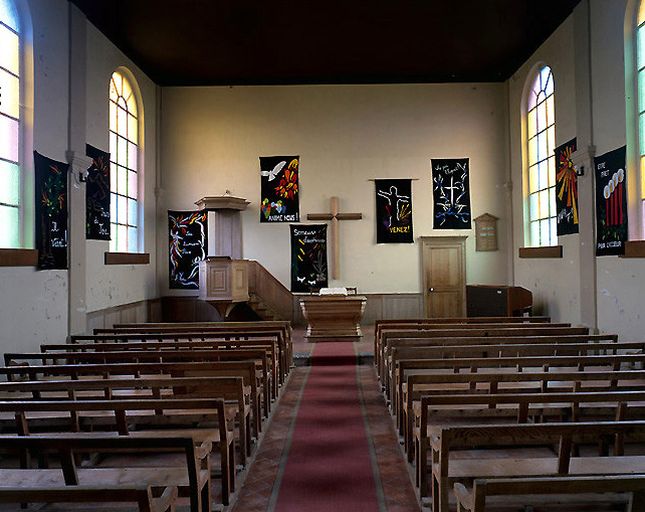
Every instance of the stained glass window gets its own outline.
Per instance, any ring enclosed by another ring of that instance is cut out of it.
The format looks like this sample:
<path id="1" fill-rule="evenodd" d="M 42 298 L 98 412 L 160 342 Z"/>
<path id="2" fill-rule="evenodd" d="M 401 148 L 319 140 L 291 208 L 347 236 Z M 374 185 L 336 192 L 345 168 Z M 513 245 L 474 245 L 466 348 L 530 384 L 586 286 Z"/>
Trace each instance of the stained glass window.
<path id="1" fill-rule="evenodd" d="M 109 88 L 109 114 L 111 202 L 111 234 L 110 251 L 127 252 L 139 252 L 139 238 L 138 229 L 140 225 L 138 200 L 139 192 L 139 111 L 134 91 L 131 84 L 124 74 L 117 71 L 111 76 Z"/>
<path id="2" fill-rule="evenodd" d="M 20 247 L 20 192 L 21 188 L 20 157 L 20 45 L 18 15 L 12 0 L 0 0 L 0 227 L 0 247 L 5 248 Z"/>
<path id="3" fill-rule="evenodd" d="M 640 166 L 640 174 L 641 182 L 640 186 L 641 194 L 641 212 L 643 220 L 643 231 L 640 236 L 645 236 L 645 1 L 641 1 L 638 13 L 638 24 L 636 33 L 637 37 L 637 58 L 638 102 L 638 129 L 639 137 L 638 141 Z"/>
<path id="4" fill-rule="evenodd" d="M 549 246 L 557 244 L 555 181 L 555 120 L 554 97 L 554 79 L 550 67 L 545 66 L 540 69 L 529 90 L 527 110 L 528 200 L 529 241 L 530 246 Z"/>

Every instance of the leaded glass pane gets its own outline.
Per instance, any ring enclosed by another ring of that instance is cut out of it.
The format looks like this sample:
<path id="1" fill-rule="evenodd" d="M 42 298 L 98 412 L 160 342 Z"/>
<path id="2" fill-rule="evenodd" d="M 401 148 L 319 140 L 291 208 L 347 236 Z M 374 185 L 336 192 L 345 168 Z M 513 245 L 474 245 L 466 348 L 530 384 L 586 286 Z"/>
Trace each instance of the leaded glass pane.
<path id="1" fill-rule="evenodd" d="M 15 75 L 19 75 L 19 38 L 17 34 L 3 25 L 0 25 L 0 67 Z"/>
<path id="2" fill-rule="evenodd" d="M 645 65 L 645 27 L 640 27 L 637 32 L 637 63 L 638 69 L 642 69 Z"/>
<path id="3" fill-rule="evenodd" d="M 16 8 L 14 3 L 10 0 L 0 0 L 0 21 L 5 24 L 16 32 L 20 32 L 19 27 L 19 20 Z"/>
<path id="4" fill-rule="evenodd" d="M 539 244 L 540 237 L 539 236 L 539 221 L 534 221 L 536 222 L 530 222 L 530 235 L 531 245 L 534 246 L 538 246 Z"/>
<path id="5" fill-rule="evenodd" d="M 529 196 L 529 218 L 531 221 L 539 219 L 538 192 Z"/>
<path id="6" fill-rule="evenodd" d="M 551 156 L 548 160 L 548 186 L 551 187 L 555 186 L 556 182 L 556 172 L 555 168 L 556 168 L 555 156 Z M 554 196 L 555 198 L 555 193 Z"/>
<path id="7" fill-rule="evenodd" d="M 117 192 L 122 195 L 127 195 L 127 169 L 121 166 L 117 166 Z"/>
<path id="8" fill-rule="evenodd" d="M 134 199 L 137 199 L 138 195 L 138 186 L 137 173 L 130 171 L 128 174 L 128 196 Z"/>
<path id="9" fill-rule="evenodd" d="M 548 187 L 548 165 L 546 160 L 538 164 L 538 190 L 544 189 Z"/>
<path id="10" fill-rule="evenodd" d="M 19 122 L 0 113 L 0 158 L 1 158 L 15 162 L 19 162 L 19 154 L 18 150 L 19 146 Z"/>
<path id="11" fill-rule="evenodd" d="M 20 192 L 20 170 L 19 165 L 0 160 L 0 202 L 9 205 L 18 206 L 20 202 L 19 198 Z"/>
<path id="12" fill-rule="evenodd" d="M 128 225 L 135 227 L 138 225 L 137 205 L 137 201 L 132 199 L 128 199 Z"/>
<path id="13" fill-rule="evenodd" d="M 529 192 L 533 192 L 537 190 L 538 188 L 538 166 L 534 165 L 530 167 L 529 168 Z"/>
<path id="14" fill-rule="evenodd" d="M 19 79 L 6 71 L 0 69 L 0 113 L 2 113 L 17 119 L 19 116 Z"/>
<path id="15" fill-rule="evenodd" d="M 3 227 L 0 231 L 0 247 L 7 248 L 16 248 L 20 246 L 19 221 L 19 209 L 16 207 L 0 205 L 0 223 Z"/>
<path id="16" fill-rule="evenodd" d="M 137 231 L 136 227 L 132 228 L 131 226 L 129 229 L 128 227 L 128 252 L 137 252 L 138 248 Z"/>

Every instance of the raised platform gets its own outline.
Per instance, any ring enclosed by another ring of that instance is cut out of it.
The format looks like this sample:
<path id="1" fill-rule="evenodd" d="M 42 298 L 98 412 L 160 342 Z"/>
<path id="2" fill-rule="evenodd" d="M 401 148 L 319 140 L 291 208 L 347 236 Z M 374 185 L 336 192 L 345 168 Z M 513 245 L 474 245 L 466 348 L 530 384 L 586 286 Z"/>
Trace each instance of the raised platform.
<path id="1" fill-rule="evenodd" d="M 300 299 L 300 305 L 304 316 L 308 323 L 304 336 L 307 341 L 360 341 L 363 335 L 360 324 L 367 300 L 365 296 L 351 295 L 349 296 L 307 296 Z"/>

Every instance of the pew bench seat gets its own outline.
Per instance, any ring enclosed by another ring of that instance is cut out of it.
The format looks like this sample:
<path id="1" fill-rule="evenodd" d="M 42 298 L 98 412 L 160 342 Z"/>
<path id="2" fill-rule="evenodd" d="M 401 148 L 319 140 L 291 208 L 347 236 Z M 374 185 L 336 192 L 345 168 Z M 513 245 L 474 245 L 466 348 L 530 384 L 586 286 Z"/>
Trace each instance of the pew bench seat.
<path id="1" fill-rule="evenodd" d="M 69 486 L 57 484 L 33 484 L 28 480 L 22 481 L 17 485 L 0 485 L 0 503 L 42 503 L 46 504 L 73 503 L 95 504 L 120 503 L 136 503 L 136 511 L 141 512 L 173 512 L 178 494 L 177 486 L 170 486 L 163 488 L 140 484 L 111 486 L 107 485 L 83 485 Z M 62 510 L 67 510 L 68 505 Z"/>
<path id="2" fill-rule="evenodd" d="M 506 508 L 510 506 L 517 510 L 522 509 L 527 510 L 535 506 L 554 504 L 561 506 L 566 505 L 569 511 L 575 506 L 582 506 L 581 510 L 600 510 L 602 506 L 630 506 L 630 510 L 642 510 L 645 503 L 645 475 L 641 474 L 614 476 L 610 478 L 599 476 L 590 477 L 566 476 L 540 478 L 476 479 L 471 489 L 460 483 L 455 483 L 454 490 L 458 512 L 482 512 L 493 509 L 500 505 Z"/>

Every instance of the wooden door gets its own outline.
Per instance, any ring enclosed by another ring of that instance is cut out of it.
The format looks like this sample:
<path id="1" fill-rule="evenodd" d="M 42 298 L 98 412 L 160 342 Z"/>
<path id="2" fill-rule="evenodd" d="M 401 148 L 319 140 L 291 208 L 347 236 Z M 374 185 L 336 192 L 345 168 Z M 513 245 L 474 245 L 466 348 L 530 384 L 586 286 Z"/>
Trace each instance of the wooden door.
<path id="1" fill-rule="evenodd" d="M 426 316 L 431 318 L 454 317 L 466 316 L 466 282 L 465 259 L 465 236 L 457 236 L 455 237 L 422 237 L 422 250 L 425 308 Z"/>

